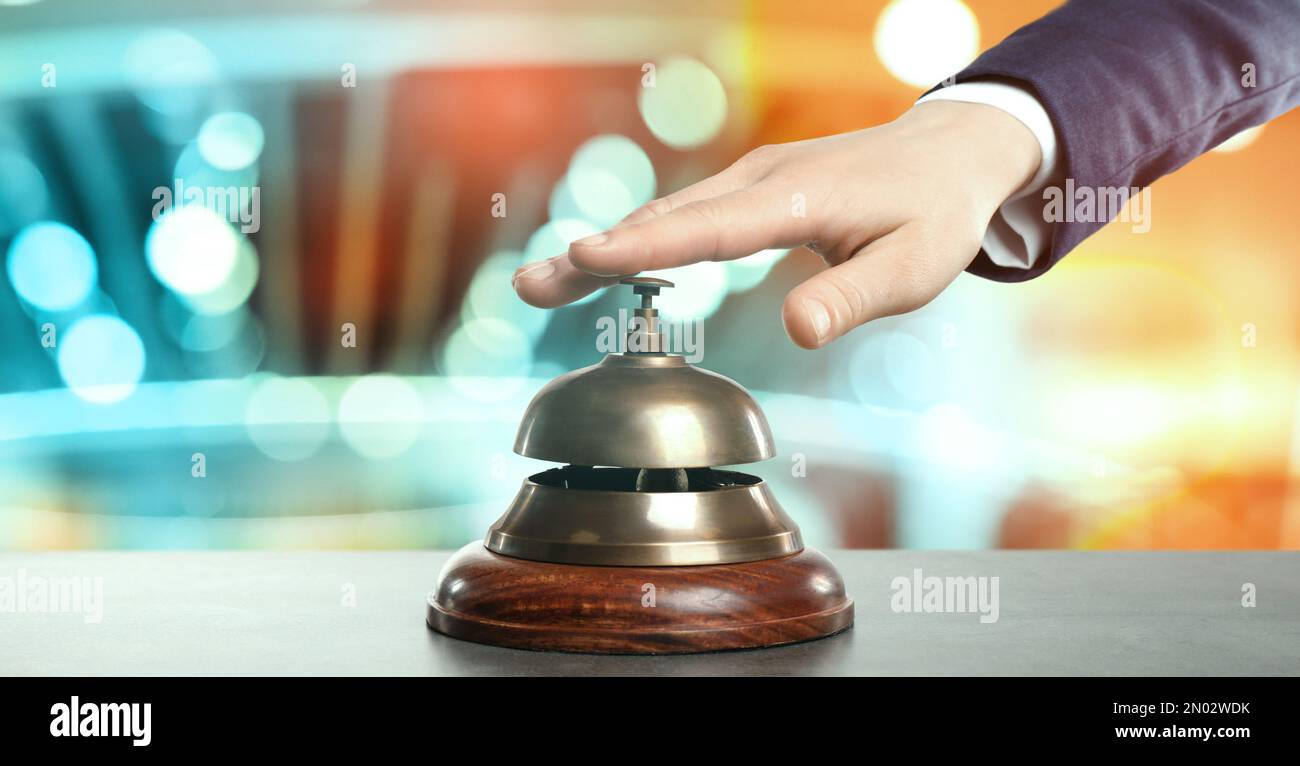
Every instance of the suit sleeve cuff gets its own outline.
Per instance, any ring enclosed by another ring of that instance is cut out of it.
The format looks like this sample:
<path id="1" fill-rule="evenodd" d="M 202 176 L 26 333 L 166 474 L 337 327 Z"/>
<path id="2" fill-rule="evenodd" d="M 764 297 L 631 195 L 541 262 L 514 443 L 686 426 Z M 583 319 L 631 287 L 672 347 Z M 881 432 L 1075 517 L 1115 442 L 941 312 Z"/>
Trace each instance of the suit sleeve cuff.
<path id="1" fill-rule="evenodd" d="M 963 83 L 937 89 L 919 99 L 917 103 L 940 100 L 948 100 L 989 105 L 1006 112 L 1026 126 L 1038 141 L 1042 158 L 1039 169 L 1028 183 L 1005 201 L 991 220 L 983 241 L 983 250 L 993 264 L 1002 268 L 1029 269 L 1041 258 L 1045 258 L 1051 245 L 1052 225 L 1042 218 L 1041 192 L 1061 173 L 1056 132 L 1049 116 L 1030 88 L 999 81 L 979 81 Z"/>

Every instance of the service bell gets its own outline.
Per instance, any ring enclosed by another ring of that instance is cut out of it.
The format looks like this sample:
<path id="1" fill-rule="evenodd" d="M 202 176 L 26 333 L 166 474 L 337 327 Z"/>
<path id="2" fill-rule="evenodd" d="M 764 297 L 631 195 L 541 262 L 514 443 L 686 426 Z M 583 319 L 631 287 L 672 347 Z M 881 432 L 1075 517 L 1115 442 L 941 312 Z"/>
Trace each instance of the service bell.
<path id="1" fill-rule="evenodd" d="M 642 298 L 630 324 L 625 352 L 609 354 L 598 364 L 560 376 L 542 388 L 525 411 L 513 449 L 521 455 L 563 465 L 527 477 L 506 513 L 491 527 L 484 542 L 467 545 L 449 561 L 429 599 L 427 621 L 435 630 L 469 640 L 527 648 L 629 653 L 687 652 L 771 645 L 818 638 L 850 627 L 853 608 L 837 572 L 824 556 L 803 546 L 799 531 L 761 478 L 721 467 L 764 461 L 777 453 L 763 412 L 747 391 L 732 380 L 689 364 L 682 356 L 666 353 L 654 297 L 672 282 L 638 276 L 622 280 Z"/>

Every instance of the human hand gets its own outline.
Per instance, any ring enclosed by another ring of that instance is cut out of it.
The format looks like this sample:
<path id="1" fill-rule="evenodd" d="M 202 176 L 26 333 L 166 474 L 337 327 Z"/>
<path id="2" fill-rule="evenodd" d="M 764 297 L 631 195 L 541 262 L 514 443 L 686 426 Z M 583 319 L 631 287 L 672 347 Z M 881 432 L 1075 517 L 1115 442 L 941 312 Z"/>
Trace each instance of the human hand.
<path id="1" fill-rule="evenodd" d="M 574 242 L 567 253 L 521 267 L 511 280 L 521 299 L 537 307 L 556 307 L 572 302 L 627 275 L 701 262 L 737 259 L 766 249 L 808 246 L 831 266 L 791 290 L 783 304 L 783 322 L 792 341 L 805 348 L 818 348 L 873 319 L 912 311 L 930 302 L 968 266 L 978 252 L 986 227 L 999 206 L 1033 177 L 1041 161 L 1038 143 L 1027 127 L 996 107 L 950 101 L 933 101 L 917 105 L 891 123 L 869 129 L 805 141 L 759 147 L 717 175 L 642 206 L 609 231 Z"/>

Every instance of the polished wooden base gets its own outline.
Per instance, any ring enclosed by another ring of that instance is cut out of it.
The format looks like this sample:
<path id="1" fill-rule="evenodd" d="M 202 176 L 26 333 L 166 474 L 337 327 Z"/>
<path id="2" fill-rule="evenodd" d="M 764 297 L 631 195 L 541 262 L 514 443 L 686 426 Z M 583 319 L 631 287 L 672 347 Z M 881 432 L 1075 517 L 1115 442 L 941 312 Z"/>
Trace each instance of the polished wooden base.
<path id="1" fill-rule="evenodd" d="M 688 653 L 772 646 L 821 638 L 847 629 L 853 623 L 853 605 L 834 566 L 823 554 L 811 549 L 777 559 L 725 565 L 641 567 L 565 565 L 498 556 L 477 542 L 465 546 L 448 561 L 428 599 L 427 624 L 436 631 L 468 641 L 527 649 L 618 654 Z"/>

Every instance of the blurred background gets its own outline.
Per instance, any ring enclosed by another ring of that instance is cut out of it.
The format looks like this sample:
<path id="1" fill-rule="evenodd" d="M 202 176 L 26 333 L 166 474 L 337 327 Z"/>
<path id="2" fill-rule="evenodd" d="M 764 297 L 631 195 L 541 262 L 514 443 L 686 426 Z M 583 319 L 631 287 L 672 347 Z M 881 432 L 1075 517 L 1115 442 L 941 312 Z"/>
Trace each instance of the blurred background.
<path id="1" fill-rule="evenodd" d="M 511 454 L 515 427 L 532 393 L 556 374 L 597 362 L 596 321 L 629 304 L 616 290 L 550 313 L 515 300 L 509 277 L 520 262 L 552 256 L 646 201 L 716 172 L 755 146 L 857 129 L 893 119 L 929 87 L 1056 3 L 940 0 L 781 2 L 318 0 L 307 1 L 0 0 L 0 481 L 0 548 L 449 548 L 482 536 L 527 475 L 551 466 Z M 1292 114 L 1236 138 L 1153 187 L 1149 233 L 1112 224 L 1038 281 L 1004 286 L 966 275 L 925 310 L 874 324 L 816 354 L 795 349 L 781 330 L 780 299 L 822 264 L 804 249 L 676 269 L 661 304 L 670 318 L 703 320 L 703 366 L 734 378 L 755 393 L 772 423 L 780 456 L 744 470 L 766 477 L 811 544 L 830 547 L 1300 548 L 1300 229 L 1292 180 L 1300 162 L 1300 115 Z"/>

